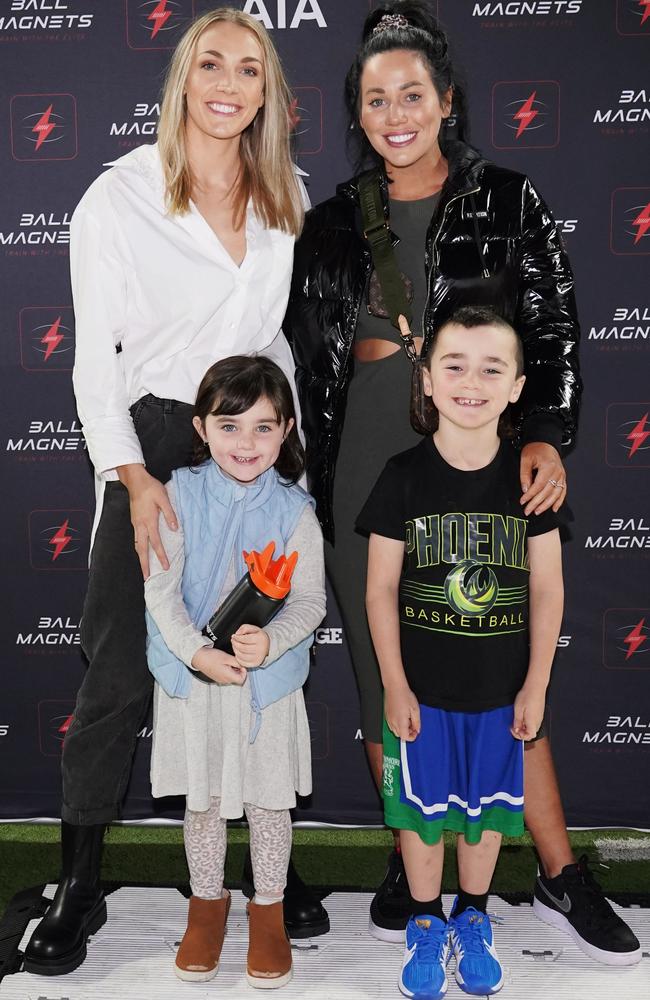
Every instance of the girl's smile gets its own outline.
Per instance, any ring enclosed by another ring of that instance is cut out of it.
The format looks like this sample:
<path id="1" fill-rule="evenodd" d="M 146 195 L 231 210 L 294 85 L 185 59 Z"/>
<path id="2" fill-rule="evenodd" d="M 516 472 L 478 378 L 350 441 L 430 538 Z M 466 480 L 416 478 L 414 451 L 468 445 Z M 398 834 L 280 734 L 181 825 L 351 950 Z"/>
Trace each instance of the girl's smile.
<path id="1" fill-rule="evenodd" d="M 263 397 L 242 414 L 232 415 L 211 412 L 203 423 L 198 416 L 193 421 L 196 430 L 209 447 L 210 455 L 226 476 L 241 484 L 250 484 L 276 463 L 284 439 L 293 426 L 293 419 L 286 422 L 279 418 L 272 403 Z"/>

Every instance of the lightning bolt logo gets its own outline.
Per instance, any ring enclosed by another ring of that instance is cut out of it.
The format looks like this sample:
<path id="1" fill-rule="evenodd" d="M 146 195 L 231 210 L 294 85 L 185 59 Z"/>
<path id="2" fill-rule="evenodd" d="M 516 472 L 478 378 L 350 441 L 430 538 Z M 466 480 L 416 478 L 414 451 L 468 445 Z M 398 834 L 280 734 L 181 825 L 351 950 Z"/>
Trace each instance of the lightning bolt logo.
<path id="1" fill-rule="evenodd" d="M 527 127 L 529 127 L 534 119 L 538 114 L 537 110 L 533 109 L 533 104 L 536 97 L 536 91 L 533 91 L 526 101 L 522 105 L 518 111 L 513 116 L 513 120 L 518 121 L 519 123 L 515 138 L 519 138 L 523 133 Z"/>
<path id="2" fill-rule="evenodd" d="M 65 549 L 72 539 L 72 536 L 67 534 L 68 529 L 69 519 L 66 519 L 62 525 L 57 530 L 53 536 L 48 540 L 48 544 L 54 546 L 54 551 L 52 557 L 52 562 L 54 562 Z"/>
<path id="3" fill-rule="evenodd" d="M 56 732 L 60 733 L 64 738 L 72 722 L 73 716 L 72 714 L 66 718 Z"/>
<path id="4" fill-rule="evenodd" d="M 650 228 L 650 203 L 648 203 L 641 211 L 637 217 L 633 220 L 632 225 L 639 227 L 634 240 L 634 245 L 636 245 L 646 234 Z M 650 0 L 647 1 L 650 5 Z"/>
<path id="5" fill-rule="evenodd" d="M 50 115 L 52 114 L 53 106 L 52 103 L 42 115 L 33 127 L 31 131 L 38 136 L 35 148 L 37 151 L 47 139 L 55 127 L 54 123 L 50 121 Z"/>
<path id="6" fill-rule="evenodd" d="M 644 443 L 650 435 L 650 430 L 644 430 L 650 415 L 650 411 L 644 415 L 626 437 L 626 439 L 632 442 L 627 458 L 631 458 L 635 453 Z"/>
<path id="7" fill-rule="evenodd" d="M 167 0 L 159 0 L 156 6 L 147 17 L 148 20 L 153 22 L 153 28 L 151 34 L 151 39 L 155 38 L 158 32 L 163 28 L 167 21 L 172 15 L 172 11 L 167 9 Z"/>
<path id="8" fill-rule="evenodd" d="M 642 15 L 641 26 L 650 18 L 650 0 L 638 0 L 639 5 L 642 9 Z"/>
<path id="9" fill-rule="evenodd" d="M 637 652 L 641 645 L 647 640 L 647 636 L 643 635 L 641 631 L 645 622 L 645 618 L 642 618 L 623 640 L 623 642 L 629 646 L 625 659 L 626 661 Z"/>
<path id="10" fill-rule="evenodd" d="M 58 346 L 64 340 L 64 335 L 59 333 L 59 328 L 63 318 L 59 316 L 50 327 L 40 341 L 46 348 L 44 357 L 44 361 L 47 362 Z"/>

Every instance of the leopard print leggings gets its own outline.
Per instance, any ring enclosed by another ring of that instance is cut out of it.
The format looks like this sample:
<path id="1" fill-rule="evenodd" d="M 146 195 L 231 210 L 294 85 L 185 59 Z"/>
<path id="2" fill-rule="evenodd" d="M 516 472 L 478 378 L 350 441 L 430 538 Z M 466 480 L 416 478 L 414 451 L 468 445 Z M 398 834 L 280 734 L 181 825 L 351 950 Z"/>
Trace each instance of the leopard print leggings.
<path id="1" fill-rule="evenodd" d="M 184 821 L 184 841 L 190 876 L 190 883 L 193 895 L 208 899 L 217 899 L 222 897 L 227 835 L 225 820 L 220 817 L 220 799 L 212 797 L 210 808 L 204 812 L 186 810 Z M 245 803 L 245 811 L 250 830 L 250 845 L 255 889 L 258 896 L 281 899 L 286 885 L 286 875 L 291 851 L 292 833 L 291 818 L 288 810 L 268 810 Z"/>

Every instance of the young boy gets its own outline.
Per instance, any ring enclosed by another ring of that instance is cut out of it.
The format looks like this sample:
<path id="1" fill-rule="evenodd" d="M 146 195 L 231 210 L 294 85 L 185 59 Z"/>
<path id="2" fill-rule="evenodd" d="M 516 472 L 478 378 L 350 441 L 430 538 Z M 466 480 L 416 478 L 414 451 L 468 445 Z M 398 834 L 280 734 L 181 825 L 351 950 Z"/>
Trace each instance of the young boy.
<path id="1" fill-rule="evenodd" d="M 535 738 L 544 713 L 545 695 L 562 618 L 563 592 L 558 516 L 550 510 L 527 519 L 520 505 L 519 460 L 512 443 L 499 437 L 507 407 L 518 399 L 524 385 L 522 344 L 513 328 L 489 309 L 466 307 L 456 312 L 439 330 L 427 353 L 423 373 L 425 393 L 432 398 L 432 435 L 389 461 L 358 519 L 358 527 L 370 534 L 367 597 L 367 612 L 385 691 L 384 762 L 384 804 L 386 824 L 401 831 L 401 847 L 413 904 L 399 986 L 404 995 L 432 1000 L 443 996 L 447 988 L 446 964 L 452 949 L 456 956 L 456 981 L 465 992 L 484 996 L 498 991 L 504 982 L 486 911 L 487 896 L 503 835 L 523 833 L 523 741 Z M 440 901 L 445 829 L 457 831 L 459 890 L 447 924 Z"/>

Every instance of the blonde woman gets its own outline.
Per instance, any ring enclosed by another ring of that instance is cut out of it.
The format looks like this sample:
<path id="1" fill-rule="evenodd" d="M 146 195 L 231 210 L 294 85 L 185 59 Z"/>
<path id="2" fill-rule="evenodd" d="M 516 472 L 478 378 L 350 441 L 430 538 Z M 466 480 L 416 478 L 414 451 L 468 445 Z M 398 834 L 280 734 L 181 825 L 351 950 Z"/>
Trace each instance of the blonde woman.
<path id="1" fill-rule="evenodd" d="M 302 226 L 305 196 L 290 157 L 288 112 L 290 96 L 275 49 L 260 22 L 228 7 L 201 16 L 187 30 L 173 55 L 163 94 L 158 144 L 137 148 L 115 162 L 90 186 L 74 213 L 71 230 L 71 268 L 77 343 L 73 380 L 78 409 L 95 474 L 97 504 L 88 589 L 83 613 L 82 644 L 89 662 L 63 752 L 62 875 L 54 901 L 26 947 L 26 970 L 50 976 L 70 972 L 85 960 L 87 938 L 106 922 L 106 907 L 99 880 L 101 848 L 105 826 L 117 817 L 129 778 L 136 737 L 150 703 L 152 680 L 146 661 L 143 579 L 149 576 L 149 545 L 164 568 L 170 566 L 158 531 L 159 515 L 173 532 L 178 526 L 164 486 L 173 469 L 189 464 L 192 448 L 192 406 L 201 377 L 213 362 L 230 355 L 261 351 L 274 359 L 293 383 L 293 362 L 281 329 L 289 288 L 294 241 Z M 324 910 L 302 909 L 312 921 L 327 922 Z"/>

